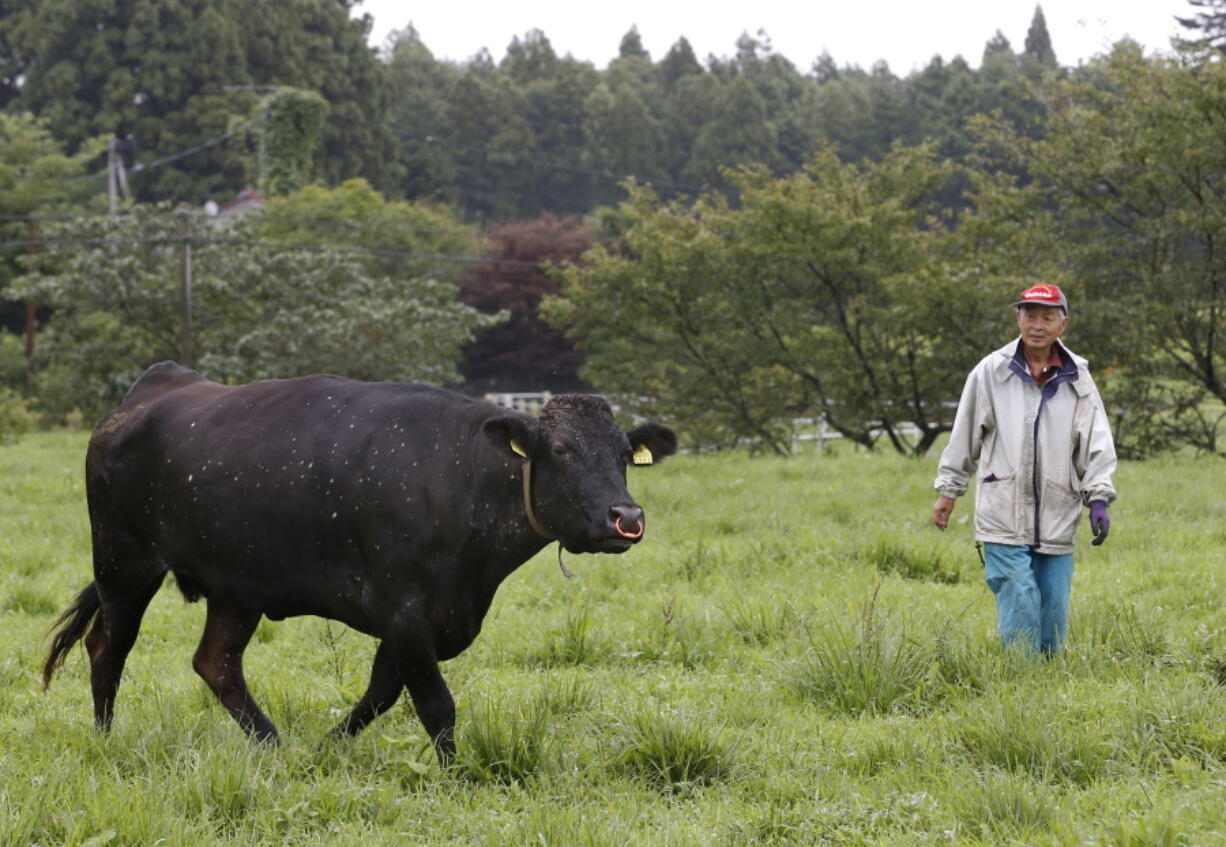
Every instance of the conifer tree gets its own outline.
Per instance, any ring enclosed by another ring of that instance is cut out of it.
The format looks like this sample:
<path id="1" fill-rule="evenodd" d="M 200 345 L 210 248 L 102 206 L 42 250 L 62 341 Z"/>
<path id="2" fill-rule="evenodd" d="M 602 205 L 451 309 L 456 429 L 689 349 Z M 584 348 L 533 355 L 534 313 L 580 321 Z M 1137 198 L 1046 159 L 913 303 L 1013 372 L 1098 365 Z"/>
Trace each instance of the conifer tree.
<path id="1" fill-rule="evenodd" d="M 646 59 L 650 59 L 649 53 L 643 46 L 641 37 L 636 24 L 623 36 L 619 46 L 619 57 L 625 58 L 630 57 L 638 57 Z"/>
<path id="2" fill-rule="evenodd" d="M 985 45 L 983 56 L 983 61 L 986 65 L 996 56 L 1007 53 L 1012 54 L 1012 49 L 1011 44 L 1007 37 L 998 29 L 993 36 Z"/>
<path id="3" fill-rule="evenodd" d="M 1047 28 L 1041 5 L 1036 5 L 1035 12 L 1026 37 L 1024 47 L 1024 55 L 1032 57 L 1041 65 L 1045 67 L 1053 67 L 1057 65 L 1056 57 Z"/>
<path id="4" fill-rule="evenodd" d="M 703 73 L 704 70 L 698 60 L 687 38 L 681 37 L 669 50 L 659 64 L 661 73 L 665 86 L 671 89 L 676 82 L 684 76 Z"/>
<path id="5" fill-rule="evenodd" d="M 1176 19 L 1184 29 L 1200 33 L 1200 38 L 1178 39 L 1178 43 L 1185 48 L 1207 48 L 1219 51 L 1226 50 L 1226 0 L 1188 0 L 1189 4 L 1197 10 L 1195 14 L 1189 17 L 1177 17 Z"/>

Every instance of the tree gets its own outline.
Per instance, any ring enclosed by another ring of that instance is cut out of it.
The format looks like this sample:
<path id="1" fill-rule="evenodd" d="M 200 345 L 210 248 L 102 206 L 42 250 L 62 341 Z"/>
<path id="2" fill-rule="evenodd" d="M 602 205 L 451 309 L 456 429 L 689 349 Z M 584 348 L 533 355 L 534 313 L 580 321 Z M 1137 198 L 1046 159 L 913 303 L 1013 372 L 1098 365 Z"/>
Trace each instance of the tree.
<path id="1" fill-rule="evenodd" d="M 0 113 L 0 215 L 8 217 L 29 215 L 54 209 L 66 203 L 84 200 L 89 190 L 80 179 L 89 163 L 105 149 L 106 140 L 101 138 L 87 139 L 75 155 L 65 154 L 62 143 L 51 134 L 46 121 L 27 113 Z"/>
<path id="2" fill-rule="evenodd" d="M 666 88 L 671 89 L 680 80 L 684 77 L 704 73 L 704 69 L 697 59 L 692 47 L 687 39 L 681 37 L 669 50 L 659 64 L 662 80 Z"/>
<path id="3" fill-rule="evenodd" d="M 984 124 L 985 144 L 1008 165 L 1024 167 L 1035 183 L 1017 190 L 1028 199 L 1033 229 L 1042 231 L 1067 272 L 1076 299 L 1084 303 L 1077 313 L 1096 355 L 1116 369 L 1104 379 L 1106 399 L 1115 406 L 1121 445 L 1136 455 L 1165 443 L 1186 443 L 1226 456 L 1220 437 L 1226 393 L 1226 352 L 1223 348 L 1223 316 L 1226 312 L 1226 255 L 1220 242 L 1226 223 L 1226 142 L 1221 130 L 1221 116 L 1226 113 L 1226 67 L 1216 60 L 1197 64 L 1180 58 L 1145 58 L 1138 44 L 1123 42 L 1078 78 L 1053 82 L 1043 95 L 1048 109 L 1041 138 L 1018 137 L 1007 123 Z"/>
<path id="4" fill-rule="evenodd" d="M 1024 44 L 1024 55 L 1031 57 L 1041 66 L 1054 69 L 1057 65 L 1056 55 L 1054 51 L 1041 5 L 1037 5 Z"/>
<path id="5" fill-rule="evenodd" d="M 330 104 L 320 161 L 323 176 L 332 182 L 360 173 L 381 186 L 392 180 L 394 156 L 384 121 L 386 106 L 381 65 L 365 42 L 367 20 L 350 20 L 345 6 L 332 0 L 288 0 L 276 3 L 248 3 L 241 0 L 135 0 L 123 3 L 83 3 L 72 0 L 5 0 L 12 11 L 0 20 L 0 40 L 7 45 L 20 81 L 14 104 L 46 119 L 51 130 L 74 153 L 85 139 L 99 135 L 134 140 L 138 162 L 177 153 L 222 136 L 256 113 L 260 100 L 270 87 L 287 85 L 319 92 Z M 133 189 L 139 198 L 201 201 L 209 196 L 228 197 L 245 182 L 253 182 L 254 161 L 239 139 L 232 139 L 133 177 Z"/>
<path id="6" fill-rule="evenodd" d="M 320 145 L 320 135 L 328 110 L 328 103 L 317 94 L 283 87 L 267 98 L 263 104 L 261 119 L 260 179 L 262 192 L 267 196 L 288 194 L 301 188 L 310 181 L 315 169 L 316 153 Z"/>
<path id="7" fill-rule="evenodd" d="M 454 139 L 447 112 L 447 102 L 461 72 L 453 63 L 437 62 L 412 25 L 389 37 L 390 47 L 386 60 L 389 97 L 389 123 L 398 148 L 398 156 L 403 172 L 401 188 L 407 198 L 454 202 L 459 198 L 456 188 L 457 168 L 451 142 L 462 143 L 460 139 Z"/>
<path id="8" fill-rule="evenodd" d="M 517 36 L 513 37 L 506 54 L 500 66 L 501 71 L 508 74 L 518 85 L 522 86 L 536 80 L 549 78 L 553 73 L 559 60 L 549 40 L 540 29 L 532 29 L 527 32 L 522 40 Z"/>
<path id="9" fill-rule="evenodd" d="M 766 101 L 745 76 L 739 76 L 724 87 L 712 121 L 706 124 L 698 134 L 683 175 L 686 182 L 722 186 L 726 184 L 720 178 L 721 168 L 754 163 L 773 165 L 777 162 L 777 134 L 770 122 Z"/>
<path id="10" fill-rule="evenodd" d="M 1201 33 L 1198 38 L 1176 40 L 1179 45 L 1188 49 L 1206 49 L 1220 52 L 1226 48 L 1226 0 L 1188 0 L 1189 4 L 1198 11 L 1190 17 L 1177 17 L 1176 19 L 1182 27 L 1195 33 Z"/>
<path id="11" fill-rule="evenodd" d="M 616 179 L 584 166 L 585 144 L 585 103 L 599 85 L 600 75 L 590 64 L 567 56 L 553 65 L 550 74 L 528 82 L 523 89 L 528 105 L 528 118 L 536 144 L 536 155 L 530 164 L 534 197 L 539 208 L 558 212 L 575 213 L 586 211 L 593 205 L 595 193 L 602 188 L 613 185 Z"/>
<path id="12" fill-rule="evenodd" d="M 690 188 L 683 180 L 682 173 L 694 154 L 694 145 L 703 128 L 713 121 L 718 113 L 721 99 L 722 83 L 711 73 L 684 75 L 666 95 L 661 128 L 665 142 L 659 156 L 669 180 L 657 186 L 665 196 L 675 195 L 678 191 L 695 196 L 702 188 Z"/>
<path id="13" fill-rule="evenodd" d="M 598 201 L 610 203 L 622 196 L 616 185 L 620 180 L 632 175 L 649 182 L 657 182 L 667 177 L 662 166 L 663 132 L 660 122 L 647 105 L 636 88 L 628 83 L 611 86 L 603 82 L 585 100 L 586 165 L 606 174 L 605 188 L 597 196 Z"/>
<path id="14" fill-rule="evenodd" d="M 624 58 L 635 57 L 650 61 L 650 56 L 647 50 L 643 47 L 641 36 L 636 25 L 631 27 L 625 34 L 620 41 L 618 53 L 619 57 Z"/>
<path id="15" fill-rule="evenodd" d="M 286 245 L 321 245 L 340 248 L 361 248 L 375 252 L 360 259 L 379 275 L 391 277 L 430 277 L 452 282 L 463 273 L 463 259 L 479 254 L 478 238 L 471 227 L 462 223 L 447 208 L 426 202 L 388 201 L 365 180 L 354 178 L 334 188 L 312 185 L 285 197 L 270 198 L 264 211 L 253 223 L 256 234 L 262 239 Z"/>
<path id="16" fill-rule="evenodd" d="M 461 203 L 471 216 L 487 220 L 499 220 L 532 214 L 540 208 L 539 200 L 534 196 L 529 163 L 535 154 L 535 138 L 527 117 L 529 108 L 523 93 L 510 78 L 497 74 L 492 65 L 485 70 L 481 61 L 473 60 L 452 89 L 447 105 L 446 118 L 453 135 L 449 140 L 456 169 L 456 179 Z"/>
<path id="17" fill-rule="evenodd" d="M 256 221 L 220 229 L 194 212 L 189 227 L 192 250 L 192 315 L 197 366 L 211 378 L 231 382 L 325 371 L 361 379 L 392 379 L 444 383 L 457 381 L 460 349 L 479 330 L 500 320 L 501 315 L 485 316 L 459 302 L 455 285 L 423 275 L 391 274 L 359 255 L 335 250 L 307 250 L 263 240 Z M 38 254 L 39 275 L 15 279 L 9 290 L 20 297 L 32 296 L 53 307 L 51 321 L 41 337 L 34 382 L 40 405 L 58 415 L 77 408 L 93 416 L 118 401 L 141 369 L 161 359 L 181 357 L 180 289 L 178 284 L 184 240 L 179 230 L 182 216 L 166 207 L 137 206 L 125 214 L 79 218 L 47 226 L 59 249 Z"/>
<path id="18" fill-rule="evenodd" d="M 587 358 L 582 374 L 600 389 L 620 394 L 643 411 L 677 420 L 701 444 L 726 444 L 748 438 L 761 449 L 789 451 L 791 418 L 824 415 L 830 426 L 868 447 L 882 434 L 900 451 L 923 453 L 953 421 L 946 402 L 957 396 L 959 377 L 983 352 L 966 327 L 982 324 L 979 302 L 951 271 L 943 246 L 947 236 L 929 199 L 949 173 L 923 148 L 898 148 L 879 164 L 845 165 L 827 148 L 798 174 L 776 180 L 762 167 L 745 167 L 729 175 L 740 197 L 736 208 L 720 195 L 709 194 L 689 205 L 661 202 L 651 191 L 635 187 L 623 209 L 632 221 L 622 254 L 597 246 L 585 256 L 584 266 L 566 268 L 563 296 L 547 303 L 552 321 L 572 327 Z"/>
<path id="19" fill-rule="evenodd" d="M 105 139 L 88 139 L 75 155 L 66 155 L 61 142 L 52 136 L 45 121 L 26 113 L 0 113 L 0 235 L 7 241 L 18 241 L 28 238 L 30 231 L 27 222 L 16 218 L 60 211 L 72 203 L 82 201 L 95 186 L 81 178 L 89 165 L 105 147 Z M 8 281 L 24 271 L 18 260 L 23 248 L 7 248 L 0 251 L 0 293 Z M 0 325 L 18 329 L 25 321 L 26 304 L 0 299 Z"/>
<path id="20" fill-rule="evenodd" d="M 983 62 L 988 62 L 990 58 L 999 54 L 1004 54 L 1013 55 L 1011 44 L 1006 36 L 998 29 L 985 45 L 983 56 Z"/>
<path id="21" fill-rule="evenodd" d="M 579 359 L 572 342 L 559 330 L 546 324 L 537 313 L 542 298 L 560 292 L 560 282 L 549 273 L 550 266 L 576 262 L 592 245 L 592 232 L 575 217 L 560 218 L 547 214 L 535 220 L 493 227 L 487 235 L 491 245 L 489 262 L 475 265 L 459 285 L 464 302 L 486 313 L 504 311 L 511 315 L 506 322 L 484 329 L 465 350 L 463 372 L 467 385 L 480 389 L 573 391 L 586 387 L 578 378 Z"/>

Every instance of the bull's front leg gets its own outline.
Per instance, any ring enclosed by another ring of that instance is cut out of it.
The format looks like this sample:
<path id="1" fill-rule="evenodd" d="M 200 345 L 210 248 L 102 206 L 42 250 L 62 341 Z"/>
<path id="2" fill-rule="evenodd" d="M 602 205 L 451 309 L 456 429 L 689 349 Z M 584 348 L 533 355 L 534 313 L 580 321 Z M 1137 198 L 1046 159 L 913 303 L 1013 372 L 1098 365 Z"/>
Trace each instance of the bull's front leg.
<path id="1" fill-rule="evenodd" d="M 456 750 L 454 735 L 456 721 L 454 701 L 436 662 L 429 668 L 404 669 L 403 673 L 408 691 L 422 723 L 433 742 L 440 764 L 445 767 L 452 763 Z"/>
<path id="2" fill-rule="evenodd" d="M 400 678 L 408 692 L 420 719 L 434 745 L 440 764 L 445 767 L 451 763 L 456 751 L 454 738 L 455 720 L 454 701 L 440 670 L 431 632 L 426 622 L 417 618 L 400 626 L 388 646 Z"/>

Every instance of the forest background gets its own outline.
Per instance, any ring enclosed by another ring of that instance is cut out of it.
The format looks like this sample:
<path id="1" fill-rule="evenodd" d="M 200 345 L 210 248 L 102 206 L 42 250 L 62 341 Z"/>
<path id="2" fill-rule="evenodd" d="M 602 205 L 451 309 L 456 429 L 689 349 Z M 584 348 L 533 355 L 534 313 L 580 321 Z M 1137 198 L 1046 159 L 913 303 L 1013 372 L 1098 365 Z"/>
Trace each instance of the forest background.
<path id="1" fill-rule="evenodd" d="M 250 4 L 236 0 L 0 1 L 0 437 L 40 424 L 89 423 L 152 361 L 176 357 L 228 382 L 325 370 L 359 378 L 425 380 L 469 390 L 598 390 L 614 394 L 625 411 L 676 423 L 694 448 L 737 445 L 784 454 L 812 422 L 862 444 L 922 455 L 949 426 L 964 374 L 977 358 L 1011 337 L 1009 299 L 1033 281 L 1064 285 L 1073 304 L 1069 346 L 1090 357 L 1124 454 L 1139 457 L 1182 446 L 1224 455 L 1222 222 L 1226 208 L 1226 71 L 1218 60 L 1226 35 L 1226 2 L 1190 0 L 1185 40 L 1154 56 L 1128 40 L 1077 68 L 1061 66 L 1039 7 L 1020 50 L 999 33 L 986 44 L 978 68 L 957 56 L 899 78 L 886 66 L 838 67 L 828 54 L 800 70 L 760 36 L 739 38 L 732 55 L 699 59 L 684 38 L 655 60 L 632 29 L 606 69 L 558 53 L 539 29 L 513 39 L 500 63 L 483 51 L 464 63 L 437 60 L 411 27 L 375 52 L 346 0 Z M 224 215 L 245 187 L 260 198 L 255 214 Z"/>

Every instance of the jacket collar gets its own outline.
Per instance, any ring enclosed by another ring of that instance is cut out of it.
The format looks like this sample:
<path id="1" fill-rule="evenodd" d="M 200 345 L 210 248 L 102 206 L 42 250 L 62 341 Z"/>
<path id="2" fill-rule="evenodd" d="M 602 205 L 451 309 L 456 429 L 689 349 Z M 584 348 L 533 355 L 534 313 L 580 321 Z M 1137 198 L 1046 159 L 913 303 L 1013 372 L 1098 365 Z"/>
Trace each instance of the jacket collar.
<path id="1" fill-rule="evenodd" d="M 1060 372 L 1056 378 L 1063 382 L 1069 382 L 1079 396 L 1089 394 L 1092 388 L 1089 380 L 1083 377 L 1088 374 L 1088 360 L 1074 353 L 1057 340 L 1059 351 L 1063 364 Z M 1021 343 L 1020 335 L 991 354 L 996 380 L 1002 383 L 1011 377 L 1020 378 L 1013 370 L 1012 363 Z"/>

